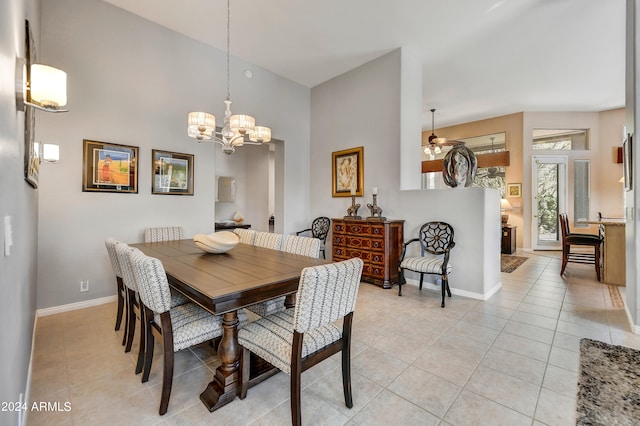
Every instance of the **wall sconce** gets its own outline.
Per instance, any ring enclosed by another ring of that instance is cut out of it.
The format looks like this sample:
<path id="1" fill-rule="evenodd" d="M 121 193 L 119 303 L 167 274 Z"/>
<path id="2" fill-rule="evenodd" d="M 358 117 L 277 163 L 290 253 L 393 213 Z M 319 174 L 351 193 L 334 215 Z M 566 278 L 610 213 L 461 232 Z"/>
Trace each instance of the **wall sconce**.
<path id="1" fill-rule="evenodd" d="M 28 68 L 24 58 L 17 58 L 16 65 L 16 105 L 19 111 L 25 111 L 26 106 L 30 106 L 39 110 L 55 113 L 64 112 L 68 112 L 68 110 L 60 108 L 65 106 L 67 102 L 66 85 L 66 73 L 56 68 L 39 64 L 33 64 Z"/>
<path id="2" fill-rule="evenodd" d="M 34 142 L 34 152 L 37 153 L 40 164 L 45 163 L 56 163 L 59 159 L 59 146 L 54 144 L 43 144 L 39 142 Z"/>

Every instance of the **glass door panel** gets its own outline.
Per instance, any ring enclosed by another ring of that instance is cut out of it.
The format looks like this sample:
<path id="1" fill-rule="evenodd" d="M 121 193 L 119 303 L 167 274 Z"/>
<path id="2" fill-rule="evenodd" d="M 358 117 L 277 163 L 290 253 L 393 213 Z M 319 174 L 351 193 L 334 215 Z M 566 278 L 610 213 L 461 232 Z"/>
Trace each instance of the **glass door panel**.
<path id="1" fill-rule="evenodd" d="M 561 250 L 561 238 L 558 217 L 559 212 L 566 212 L 567 186 L 567 157 L 533 156 L 532 161 L 532 234 L 533 250 Z"/>

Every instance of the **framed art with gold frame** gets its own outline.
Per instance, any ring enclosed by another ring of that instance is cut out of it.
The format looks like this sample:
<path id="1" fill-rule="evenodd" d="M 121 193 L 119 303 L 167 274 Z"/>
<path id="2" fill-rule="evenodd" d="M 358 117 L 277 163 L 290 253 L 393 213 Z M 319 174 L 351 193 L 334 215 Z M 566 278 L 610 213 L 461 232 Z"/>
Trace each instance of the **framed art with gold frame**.
<path id="1" fill-rule="evenodd" d="M 363 146 L 339 151 L 332 152 L 332 197 L 348 197 L 352 195 L 351 190 L 355 188 L 355 196 L 363 196 L 364 172 L 364 159 L 363 155 L 364 149 Z"/>
<path id="2" fill-rule="evenodd" d="M 138 193 L 138 147 L 97 141 L 83 140 L 83 192 L 100 192 L 133 193 Z"/>

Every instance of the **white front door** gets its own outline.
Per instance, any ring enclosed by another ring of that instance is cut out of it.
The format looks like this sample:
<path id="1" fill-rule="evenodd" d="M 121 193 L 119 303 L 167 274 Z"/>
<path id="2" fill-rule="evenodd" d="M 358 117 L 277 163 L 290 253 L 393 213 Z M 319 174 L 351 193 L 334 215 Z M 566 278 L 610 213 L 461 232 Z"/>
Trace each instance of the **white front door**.
<path id="1" fill-rule="evenodd" d="M 532 156 L 532 198 L 531 202 L 532 210 L 532 243 L 534 250 L 561 250 L 561 237 L 558 219 L 558 214 L 567 211 L 567 184 L 568 176 L 566 156 Z"/>

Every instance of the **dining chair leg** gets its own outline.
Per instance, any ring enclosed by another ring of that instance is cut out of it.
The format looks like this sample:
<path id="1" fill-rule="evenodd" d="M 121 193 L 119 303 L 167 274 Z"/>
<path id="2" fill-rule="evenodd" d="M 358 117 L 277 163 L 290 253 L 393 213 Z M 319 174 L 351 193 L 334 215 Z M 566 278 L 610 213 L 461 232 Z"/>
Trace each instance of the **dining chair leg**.
<path id="1" fill-rule="evenodd" d="M 125 321 L 122 342 L 122 346 L 126 345 L 127 338 L 129 326 L 130 308 L 130 303 L 128 297 L 128 291 L 129 290 L 125 289 L 124 294 L 124 303 L 125 301 L 124 313 Z"/>
<path id="2" fill-rule="evenodd" d="M 447 284 L 446 279 L 443 278 L 441 284 L 441 288 L 442 298 L 441 307 L 444 308 L 445 306 L 445 298 L 446 288 Z"/>
<path id="3" fill-rule="evenodd" d="M 241 388 L 239 398 L 241 399 L 245 399 L 248 389 L 249 376 L 250 372 L 250 352 L 247 348 L 243 348 L 240 364 L 241 380 Z"/>
<path id="4" fill-rule="evenodd" d="M 142 383 L 148 382 L 153 359 L 153 355 L 155 343 L 155 339 L 152 332 L 150 322 L 153 317 L 153 313 L 147 308 L 141 305 L 141 309 L 144 309 L 145 313 L 144 315 L 145 319 L 145 335 L 146 339 L 145 346 L 145 350 L 143 366 Z"/>
<path id="5" fill-rule="evenodd" d="M 139 309 L 140 317 L 140 332 L 139 347 L 136 367 L 135 370 L 135 374 L 138 374 L 142 372 L 144 365 L 144 358 L 146 350 L 146 337 L 145 316 L 144 309 Z"/>
<path id="6" fill-rule="evenodd" d="M 568 246 L 563 244 L 562 263 L 560 274 L 561 276 L 563 275 L 568 262 L 568 254 L 569 248 Z"/>
<path id="7" fill-rule="evenodd" d="M 174 353 L 173 334 L 172 330 L 170 312 L 167 311 L 161 314 L 162 333 L 163 341 L 163 379 L 161 399 L 159 413 L 160 415 L 164 415 L 167 411 L 171 393 L 174 365 Z"/>
<path id="8" fill-rule="evenodd" d="M 600 257 L 600 245 L 596 245 L 595 248 L 595 263 L 597 279 L 599 281 L 601 280 L 601 276 Z"/>
<path id="9" fill-rule="evenodd" d="M 420 279 L 419 290 L 422 290 L 423 285 L 423 281 L 424 275 L 422 272 L 420 275 Z"/>
<path id="10" fill-rule="evenodd" d="M 303 336 L 304 335 L 294 331 L 291 360 L 291 370 L 290 375 L 291 387 L 290 391 L 292 424 L 295 426 L 299 426 L 302 424 L 301 419 L 301 382 L 302 364 L 301 357 Z"/>
<path id="11" fill-rule="evenodd" d="M 398 280 L 398 296 L 402 296 L 402 286 L 404 283 L 404 270 L 401 268 L 400 268 Z"/>
<path id="12" fill-rule="evenodd" d="M 351 379 L 350 349 L 351 345 L 351 333 L 353 313 L 349 313 L 345 318 L 343 324 L 343 332 L 342 339 L 343 343 L 342 352 L 342 367 L 343 389 L 345 401 L 345 405 L 349 408 L 353 407 Z"/>
<path id="13" fill-rule="evenodd" d="M 115 329 L 117 332 L 120 328 L 122 322 L 124 307 L 124 285 L 121 277 L 117 277 L 117 313 L 116 318 Z"/>
<path id="14" fill-rule="evenodd" d="M 134 301 L 136 296 L 134 291 L 130 289 L 127 289 L 128 291 L 129 308 L 128 311 L 129 315 L 128 322 L 128 328 L 126 331 L 126 341 L 125 352 L 130 352 L 132 345 L 134 337 L 136 320 L 136 315 L 134 311 Z"/>
<path id="15" fill-rule="evenodd" d="M 448 275 L 445 275 L 443 281 L 445 284 L 446 282 L 446 289 L 448 297 L 451 297 L 451 292 L 450 287 L 448 283 Z"/>

